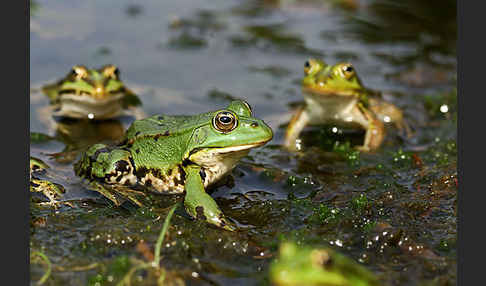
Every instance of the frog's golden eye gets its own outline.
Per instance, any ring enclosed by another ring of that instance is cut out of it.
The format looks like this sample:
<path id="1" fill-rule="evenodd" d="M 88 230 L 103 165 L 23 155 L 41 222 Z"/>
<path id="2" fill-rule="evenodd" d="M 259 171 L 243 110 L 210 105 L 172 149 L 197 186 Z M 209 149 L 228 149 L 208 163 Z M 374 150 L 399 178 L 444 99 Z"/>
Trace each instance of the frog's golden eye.
<path id="1" fill-rule="evenodd" d="M 102 72 L 104 77 L 108 78 L 117 79 L 119 78 L 119 70 L 116 66 L 112 65 L 108 65 L 108 66 L 103 67 Z"/>
<path id="2" fill-rule="evenodd" d="M 250 105 L 245 101 L 243 101 L 243 102 L 250 112 L 250 116 L 252 113 L 252 109 Z"/>
<path id="3" fill-rule="evenodd" d="M 237 125 L 237 119 L 236 115 L 229 111 L 220 111 L 213 119 L 213 125 L 215 129 L 223 133 L 226 133 L 232 131 Z"/>
<path id="4" fill-rule="evenodd" d="M 83 79 L 87 77 L 88 76 L 88 72 L 86 68 L 83 66 L 73 66 L 72 70 L 71 72 L 74 77 L 78 79 Z"/>
<path id="5" fill-rule="evenodd" d="M 354 67 L 350 64 L 346 64 L 341 67 L 342 73 L 344 76 L 344 77 L 348 79 L 354 75 L 355 71 Z"/>

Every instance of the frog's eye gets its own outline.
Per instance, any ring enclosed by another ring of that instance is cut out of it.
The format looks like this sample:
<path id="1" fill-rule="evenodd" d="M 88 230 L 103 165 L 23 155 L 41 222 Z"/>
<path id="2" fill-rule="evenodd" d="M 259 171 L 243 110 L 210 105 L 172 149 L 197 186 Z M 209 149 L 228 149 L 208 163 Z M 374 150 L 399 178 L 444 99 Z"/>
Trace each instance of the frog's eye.
<path id="1" fill-rule="evenodd" d="M 86 68 L 82 66 L 74 66 L 72 69 L 71 73 L 75 78 L 80 79 L 86 78 L 88 76 L 88 72 Z"/>
<path id="2" fill-rule="evenodd" d="M 107 78 L 118 79 L 120 74 L 119 70 L 116 66 L 112 65 L 108 65 L 103 68 L 103 76 Z"/>
<path id="3" fill-rule="evenodd" d="M 249 111 L 251 116 L 252 113 L 252 109 L 250 105 L 245 101 L 243 101 L 243 102 Z"/>
<path id="4" fill-rule="evenodd" d="M 342 73 L 347 79 L 354 75 L 355 71 L 354 67 L 350 64 L 346 64 L 341 67 Z"/>
<path id="5" fill-rule="evenodd" d="M 311 65 L 310 60 L 307 60 L 304 64 L 304 71 L 305 75 L 308 75 L 309 74 L 311 69 Z"/>
<path id="6" fill-rule="evenodd" d="M 213 119 L 213 125 L 215 129 L 221 132 L 226 133 L 232 131 L 237 125 L 237 119 L 235 115 L 231 112 L 227 111 L 220 111 Z"/>
<path id="7" fill-rule="evenodd" d="M 331 257 L 327 251 L 315 249 L 310 254 L 311 261 L 313 265 L 317 268 L 323 267 L 327 267 L 331 266 L 332 262 L 332 261 Z"/>

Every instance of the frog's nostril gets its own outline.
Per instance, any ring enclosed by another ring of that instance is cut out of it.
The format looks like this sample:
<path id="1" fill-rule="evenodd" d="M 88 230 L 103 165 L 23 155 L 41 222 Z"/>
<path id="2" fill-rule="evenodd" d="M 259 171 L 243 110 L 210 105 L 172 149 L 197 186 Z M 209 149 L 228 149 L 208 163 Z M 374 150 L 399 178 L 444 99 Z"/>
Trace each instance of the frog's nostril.
<path id="1" fill-rule="evenodd" d="M 253 122 L 253 124 L 252 122 L 250 126 L 254 128 L 258 127 L 259 125 L 257 122 Z"/>

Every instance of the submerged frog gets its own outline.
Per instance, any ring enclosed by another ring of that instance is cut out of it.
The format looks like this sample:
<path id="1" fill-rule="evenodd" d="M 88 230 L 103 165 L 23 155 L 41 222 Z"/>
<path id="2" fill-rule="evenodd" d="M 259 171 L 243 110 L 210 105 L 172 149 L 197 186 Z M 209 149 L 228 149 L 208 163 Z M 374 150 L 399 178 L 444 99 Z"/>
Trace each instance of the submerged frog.
<path id="1" fill-rule="evenodd" d="M 41 160 L 34 157 L 30 157 L 30 193 L 38 193 L 44 195 L 48 200 L 48 202 L 40 202 L 39 205 L 45 205 L 52 206 L 56 208 L 60 205 L 63 204 L 60 200 L 65 192 L 64 187 L 58 184 L 51 182 L 47 180 L 40 179 L 33 176 L 38 174 L 45 173 L 49 166 Z"/>
<path id="2" fill-rule="evenodd" d="M 349 258 L 328 248 L 313 248 L 306 246 L 299 246 L 290 242 L 286 242 L 281 245 L 279 251 L 279 257 L 272 262 L 270 266 L 270 277 L 272 285 L 285 286 L 298 286 L 302 285 L 311 286 L 367 286 L 378 285 L 378 281 L 375 275 Z"/>
<path id="3" fill-rule="evenodd" d="M 131 115 L 137 118 L 143 117 L 143 112 L 135 107 L 141 105 L 140 99 L 129 89 L 121 82 L 119 69 L 113 65 L 107 65 L 99 69 L 89 69 L 80 65 L 75 65 L 65 77 L 56 83 L 43 86 L 42 91 L 49 97 L 51 105 L 51 114 L 60 117 L 80 119 L 93 119 L 100 120 L 113 118 L 124 115 Z"/>
<path id="4" fill-rule="evenodd" d="M 107 197 L 117 205 L 121 203 L 117 195 L 124 197 L 139 205 L 136 195 L 142 193 L 131 188 L 166 194 L 185 193 L 184 204 L 187 212 L 193 217 L 202 219 L 212 224 L 231 230 L 236 229 L 224 216 L 214 200 L 205 192 L 206 188 L 229 174 L 239 160 L 248 154 L 249 150 L 263 145 L 274 137 L 272 131 L 263 121 L 252 116 L 252 110 L 245 101 L 233 101 L 226 109 L 189 116 L 183 115 L 157 115 L 141 120 L 137 120 L 130 126 L 121 142 L 117 145 L 96 144 L 89 148 L 80 160 L 75 165 L 75 174 L 91 181 L 90 187 Z"/>
<path id="5" fill-rule="evenodd" d="M 356 147 L 363 151 L 373 151 L 380 146 L 385 136 L 384 123 L 394 123 L 400 132 L 406 132 L 407 137 L 411 137 L 411 131 L 403 116 L 403 112 L 396 106 L 380 98 L 380 93 L 364 87 L 353 66 L 349 63 L 339 63 L 333 66 L 328 65 L 321 60 L 311 59 L 305 62 L 304 69 L 305 76 L 302 82 L 302 89 L 305 100 L 305 106 L 299 108 L 291 119 L 286 131 L 285 146 L 294 151 L 297 147 L 296 141 L 305 126 L 311 124 L 322 124 L 331 123 L 357 125 L 366 130 L 363 146 Z"/>

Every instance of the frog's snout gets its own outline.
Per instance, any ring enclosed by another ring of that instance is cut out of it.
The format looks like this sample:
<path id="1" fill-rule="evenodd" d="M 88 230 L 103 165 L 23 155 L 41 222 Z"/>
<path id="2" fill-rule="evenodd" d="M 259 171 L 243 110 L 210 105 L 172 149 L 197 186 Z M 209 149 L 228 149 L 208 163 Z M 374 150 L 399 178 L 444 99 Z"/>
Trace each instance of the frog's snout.
<path id="1" fill-rule="evenodd" d="M 262 128 L 263 130 L 263 132 L 268 139 L 269 142 L 273 137 L 273 132 L 271 128 L 262 120 L 259 122 L 256 121 L 252 123 L 251 124 L 250 126 L 254 128 Z"/>

